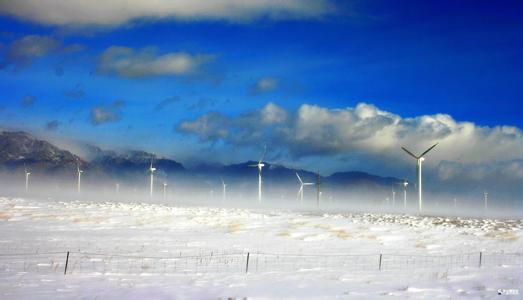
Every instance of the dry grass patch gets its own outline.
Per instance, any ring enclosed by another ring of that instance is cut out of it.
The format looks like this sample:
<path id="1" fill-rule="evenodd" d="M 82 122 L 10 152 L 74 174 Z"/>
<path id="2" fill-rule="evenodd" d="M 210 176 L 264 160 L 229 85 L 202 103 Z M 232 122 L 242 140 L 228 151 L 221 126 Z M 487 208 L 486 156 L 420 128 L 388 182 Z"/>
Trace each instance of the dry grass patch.
<path id="1" fill-rule="evenodd" d="M 514 241 L 518 240 L 518 236 L 513 232 L 501 232 L 494 231 L 487 233 L 485 236 L 497 239 L 500 239 L 504 241 Z"/>
<path id="2" fill-rule="evenodd" d="M 424 248 L 424 250 L 427 246 L 426 244 L 421 241 L 417 241 L 415 245 L 416 248 Z"/>
<path id="3" fill-rule="evenodd" d="M 337 237 L 344 240 L 348 239 L 352 237 L 350 233 L 345 230 L 341 229 L 340 229 L 331 230 L 331 232 Z"/>
<path id="4" fill-rule="evenodd" d="M 227 226 L 227 232 L 229 233 L 233 233 L 241 230 L 242 224 L 236 221 L 231 221 Z"/>
<path id="5" fill-rule="evenodd" d="M 284 237 L 288 237 L 290 236 L 290 232 L 286 230 L 282 231 L 277 234 L 277 236 Z"/>
<path id="6" fill-rule="evenodd" d="M 9 212 L 0 211 L 0 220 L 5 221 L 10 220 L 8 219 L 12 218 L 12 214 L 8 213 Z"/>

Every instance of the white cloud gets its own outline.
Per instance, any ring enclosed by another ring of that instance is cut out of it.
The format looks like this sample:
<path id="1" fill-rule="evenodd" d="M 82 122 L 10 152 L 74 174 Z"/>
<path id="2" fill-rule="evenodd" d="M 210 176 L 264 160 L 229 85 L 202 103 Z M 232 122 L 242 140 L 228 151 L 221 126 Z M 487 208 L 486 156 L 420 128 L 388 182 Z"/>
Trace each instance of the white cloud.
<path id="1" fill-rule="evenodd" d="M 436 142 L 440 143 L 437 148 L 427 155 L 427 164 L 438 168 L 438 176 L 444 180 L 459 176 L 466 172 L 471 179 L 480 179 L 493 172 L 507 176 L 521 178 L 522 169 L 520 161 L 523 157 L 523 133 L 519 128 L 507 126 L 483 127 L 470 122 L 458 122 L 447 114 L 425 115 L 412 118 L 403 118 L 398 115 L 381 110 L 373 105 L 361 103 L 354 107 L 339 109 L 329 109 L 314 105 L 303 104 L 296 112 L 287 111 L 271 102 L 261 109 L 245 113 L 235 117 L 230 117 L 216 113 L 204 115 L 194 120 L 182 122 L 177 129 L 183 132 L 195 135 L 203 142 L 220 140 L 230 145 L 259 145 L 260 140 L 280 148 L 296 159 L 318 155 L 326 155 L 353 158 L 357 160 L 387 161 L 387 165 L 402 167 L 413 165 L 412 159 L 399 148 L 405 146 L 418 154 Z M 361 161 L 361 166 L 366 165 L 365 161 Z"/>
<path id="2" fill-rule="evenodd" d="M 96 25 L 111 26 L 123 24 L 136 19 L 147 19 L 152 20 L 170 18 L 185 20 L 224 20 L 238 22 L 243 22 L 264 17 L 275 19 L 317 18 L 330 13 L 334 10 L 333 5 L 329 0 L 288 0 L 284 1 L 276 0 L 200 0 L 196 1 L 180 0 L 112 0 L 108 1 L 98 0 L 85 1 L 81 0 L 18 0 L 14 1 L 8 0 L 0 0 L 0 13 L 11 15 L 38 23 L 58 25 Z"/>
<path id="3" fill-rule="evenodd" d="M 119 76 L 132 78 L 135 77 L 141 77 L 165 75 L 174 75 L 178 76 L 195 74 L 199 72 L 202 65 L 212 60 L 214 56 L 208 55 L 193 55 L 181 52 L 175 53 L 169 53 L 161 55 L 157 55 L 154 48 L 143 48 L 136 51 L 133 48 L 113 46 L 106 49 L 99 58 L 97 69 L 98 72 L 104 74 L 114 74 Z"/>
<path id="4" fill-rule="evenodd" d="M 84 46 L 77 44 L 63 46 L 61 42 L 53 37 L 41 35 L 28 35 L 13 41 L 10 45 L 9 45 L 6 58 L 7 64 L 13 64 L 18 67 L 22 67 L 30 64 L 33 59 L 59 53 L 67 54 L 83 50 Z"/>
<path id="5" fill-rule="evenodd" d="M 279 81 L 277 78 L 269 77 L 265 77 L 257 80 L 251 88 L 251 93 L 255 94 L 259 94 L 269 92 L 274 90 L 278 87 Z"/>
<path id="6" fill-rule="evenodd" d="M 121 120 L 121 109 L 125 106 L 125 102 L 121 100 L 116 100 L 111 105 L 103 106 L 96 106 L 91 109 L 90 114 L 90 120 L 92 125 L 98 125 L 109 122 L 115 122 Z"/>

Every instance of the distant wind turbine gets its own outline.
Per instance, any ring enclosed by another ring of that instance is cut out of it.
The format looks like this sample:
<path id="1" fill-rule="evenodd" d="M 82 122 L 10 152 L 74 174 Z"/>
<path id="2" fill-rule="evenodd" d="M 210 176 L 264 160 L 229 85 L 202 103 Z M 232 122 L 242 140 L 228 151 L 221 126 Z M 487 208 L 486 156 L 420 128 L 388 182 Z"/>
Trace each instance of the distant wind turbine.
<path id="1" fill-rule="evenodd" d="M 120 184 L 118 183 L 115 184 L 116 194 L 119 195 L 120 193 Z"/>
<path id="2" fill-rule="evenodd" d="M 165 181 L 163 184 L 163 198 L 165 201 L 167 194 L 167 185 L 168 185 Z"/>
<path id="3" fill-rule="evenodd" d="M 221 180 L 223 189 L 222 194 L 222 201 L 225 202 L 226 198 L 226 191 L 227 185 L 224 181 L 222 177 Z"/>
<path id="4" fill-rule="evenodd" d="M 300 188 L 298 192 L 298 196 L 300 197 L 300 203 L 303 204 L 304 192 L 304 186 L 310 186 L 314 185 L 314 183 L 304 182 L 302 180 L 298 173 L 296 171 L 296 175 L 300 184 Z"/>
<path id="5" fill-rule="evenodd" d="M 409 183 L 405 180 L 403 182 L 399 182 L 396 184 L 404 186 L 403 187 L 403 192 L 404 190 L 403 197 L 403 208 L 406 209 L 407 207 L 407 188 Z"/>
<path id="6" fill-rule="evenodd" d="M 264 157 L 266 153 L 266 145 L 264 148 L 264 151 L 260 159 L 257 164 L 251 165 L 248 166 L 252 167 L 257 167 L 258 169 L 258 203 L 261 203 L 262 199 L 262 169 L 265 165 L 263 162 Z"/>
<path id="7" fill-rule="evenodd" d="M 394 186 L 392 189 L 392 207 L 395 208 L 395 199 L 396 191 L 394 190 Z"/>
<path id="8" fill-rule="evenodd" d="M 29 190 L 29 177 L 31 173 L 24 165 L 25 179 L 25 191 L 28 192 Z"/>
<path id="9" fill-rule="evenodd" d="M 418 191 L 419 209 L 419 213 L 423 212 L 422 211 L 422 203 L 423 205 L 422 196 L 422 164 L 425 159 L 424 156 L 426 154 L 431 150 L 439 144 L 437 143 L 436 143 L 421 154 L 421 155 L 417 156 L 415 155 L 410 151 L 404 147 L 401 147 L 405 152 L 417 160 L 417 171 Z"/>
<path id="10" fill-rule="evenodd" d="M 317 174 L 316 178 L 317 196 L 317 207 L 321 206 L 320 205 L 321 189 L 321 178 L 319 170 L 318 169 L 316 176 Z"/>
<path id="11" fill-rule="evenodd" d="M 485 212 L 487 211 L 488 207 L 488 192 L 486 191 L 484 191 L 484 208 Z"/>
<path id="12" fill-rule="evenodd" d="M 407 207 L 407 188 L 409 183 L 405 180 L 403 183 L 404 191 L 404 199 L 403 203 L 404 205 L 404 209 L 408 208 Z"/>
<path id="13" fill-rule="evenodd" d="M 81 177 L 83 172 L 84 171 L 80 169 L 80 165 L 81 164 L 77 163 L 77 191 L 79 195 L 81 192 Z"/>
<path id="14" fill-rule="evenodd" d="M 153 157 L 151 157 L 151 159 L 150 166 L 148 170 L 150 173 L 150 196 L 152 199 L 153 195 L 154 177 L 154 173 L 156 170 L 157 169 L 153 167 Z"/>

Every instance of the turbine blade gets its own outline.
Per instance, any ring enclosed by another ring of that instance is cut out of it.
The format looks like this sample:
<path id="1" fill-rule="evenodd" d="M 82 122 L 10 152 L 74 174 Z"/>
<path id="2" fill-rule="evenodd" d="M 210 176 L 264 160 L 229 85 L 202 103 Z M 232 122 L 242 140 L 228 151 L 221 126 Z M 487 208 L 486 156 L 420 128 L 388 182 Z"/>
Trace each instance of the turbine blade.
<path id="1" fill-rule="evenodd" d="M 435 147 L 439 144 L 439 142 L 435 144 L 429 148 L 424 152 L 419 156 L 422 157 Z"/>
<path id="2" fill-rule="evenodd" d="M 401 149 L 402 149 L 408 154 L 416 159 L 420 158 L 418 157 L 404 147 L 401 147 Z"/>
<path id="3" fill-rule="evenodd" d="M 300 183 L 303 185 L 303 182 L 301 178 L 296 171 L 296 175 Z"/>
<path id="4" fill-rule="evenodd" d="M 264 147 L 264 151 L 259 161 L 260 164 L 264 159 L 266 153 L 267 147 L 265 143 Z"/>

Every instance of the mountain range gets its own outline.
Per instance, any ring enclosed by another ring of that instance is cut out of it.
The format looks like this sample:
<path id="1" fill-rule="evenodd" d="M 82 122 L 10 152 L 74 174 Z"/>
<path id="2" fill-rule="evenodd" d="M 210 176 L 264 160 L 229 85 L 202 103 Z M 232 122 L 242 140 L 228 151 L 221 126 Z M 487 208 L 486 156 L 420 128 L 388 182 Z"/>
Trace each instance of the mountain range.
<path id="1" fill-rule="evenodd" d="M 89 154 L 82 157 L 60 148 L 47 141 L 39 139 L 28 133 L 19 131 L 2 131 L 0 135 L 0 171 L 5 173 L 22 172 L 27 167 L 32 173 L 53 176 L 63 176 L 69 174 L 75 174 L 77 166 L 84 170 L 84 176 L 92 181 L 106 182 L 107 180 L 134 183 L 143 183 L 152 158 L 157 169 L 156 177 L 165 180 L 173 180 L 189 182 L 202 185 L 219 186 L 222 179 L 237 186 L 247 188 L 257 184 L 257 168 L 250 167 L 257 162 L 251 161 L 229 165 L 209 164 L 203 163 L 192 168 L 186 168 L 181 163 L 169 158 L 157 157 L 151 153 L 137 150 L 123 151 L 104 150 L 94 145 L 89 144 L 85 145 Z M 375 192 L 386 193 L 401 180 L 393 177 L 383 177 L 363 172 L 354 171 L 338 172 L 328 176 L 320 176 L 315 172 L 306 170 L 290 168 L 282 165 L 265 162 L 266 166 L 263 170 L 264 185 L 275 189 L 298 185 L 296 174 L 298 172 L 304 181 L 317 183 L 318 178 L 323 186 L 335 190 L 342 190 Z"/>

